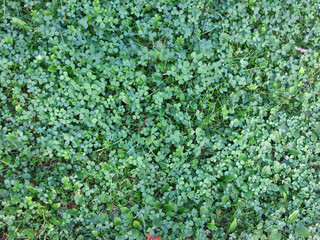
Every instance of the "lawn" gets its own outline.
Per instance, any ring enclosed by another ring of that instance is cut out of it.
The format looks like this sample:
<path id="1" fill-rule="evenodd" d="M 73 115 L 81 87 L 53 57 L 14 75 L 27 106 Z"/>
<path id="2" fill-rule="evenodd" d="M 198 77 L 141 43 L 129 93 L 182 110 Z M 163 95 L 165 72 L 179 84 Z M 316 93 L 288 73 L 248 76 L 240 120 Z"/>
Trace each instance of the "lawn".
<path id="1" fill-rule="evenodd" d="M 173 240 L 180 239 L 251 240 L 320 239 L 320 94 L 319 72 L 320 68 L 320 0 L 251 0 L 247 1 L 233 0 L 93 0 L 2 0 L 0 6 L 0 239 L 103 239 Z"/>

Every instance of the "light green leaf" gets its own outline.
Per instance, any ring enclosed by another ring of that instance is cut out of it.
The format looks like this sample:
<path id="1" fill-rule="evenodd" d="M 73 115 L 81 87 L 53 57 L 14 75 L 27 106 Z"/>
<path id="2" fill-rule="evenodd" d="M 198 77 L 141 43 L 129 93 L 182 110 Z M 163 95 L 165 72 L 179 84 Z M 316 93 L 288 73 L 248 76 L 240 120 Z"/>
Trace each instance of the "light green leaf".
<path id="1" fill-rule="evenodd" d="M 56 66 L 52 65 L 50 65 L 48 69 L 48 71 L 53 73 L 57 72 L 57 70 Z"/>
<path id="2" fill-rule="evenodd" d="M 298 150 L 294 148 L 290 149 L 288 152 L 290 155 L 297 156 L 301 155 L 301 152 Z"/>
<path id="3" fill-rule="evenodd" d="M 200 215 L 201 217 L 205 217 L 209 216 L 209 211 L 208 207 L 204 206 L 203 205 L 200 209 Z"/>
<path id="4" fill-rule="evenodd" d="M 55 225 L 60 226 L 62 224 L 63 220 L 59 218 L 53 217 L 50 219 L 50 222 L 54 224 Z"/>
<path id="5" fill-rule="evenodd" d="M 135 220 L 134 219 L 133 226 L 138 229 L 139 227 L 140 229 L 141 225 L 139 221 Z"/>
<path id="6" fill-rule="evenodd" d="M 300 94 L 298 95 L 300 96 L 298 96 L 300 100 L 307 100 L 311 98 L 312 96 L 312 94 L 310 93 L 305 92 Z"/>
<path id="7" fill-rule="evenodd" d="M 229 195 L 224 195 L 222 198 L 221 204 L 222 203 L 224 205 L 228 202 L 230 198 Z"/>
<path id="8" fill-rule="evenodd" d="M 96 237 L 98 237 L 100 233 L 99 231 L 93 230 L 92 229 L 92 234 Z"/>
<path id="9" fill-rule="evenodd" d="M 299 210 L 295 210 L 294 212 L 289 215 L 288 219 L 291 223 L 295 222 L 297 218 L 298 218 L 300 214 L 299 215 Z"/>
<path id="10" fill-rule="evenodd" d="M 234 232 L 237 226 L 237 218 L 234 218 L 234 219 L 231 224 L 229 228 L 228 233 L 230 233 Z"/>
<path id="11" fill-rule="evenodd" d="M 320 137 L 320 123 L 317 123 L 315 129 L 316 134 Z"/>
<path id="12" fill-rule="evenodd" d="M 299 74 L 301 75 L 305 73 L 305 71 L 303 67 L 302 66 L 299 70 Z"/>
<path id="13" fill-rule="evenodd" d="M 23 230 L 22 229 L 21 234 L 24 236 L 26 236 L 30 239 L 34 239 L 35 235 L 36 237 L 37 232 L 31 228 L 27 228 Z"/>
<path id="14" fill-rule="evenodd" d="M 262 170 L 261 169 L 262 174 L 266 175 L 267 176 L 271 175 L 272 173 L 270 166 L 264 166 Z"/>
<path id="15" fill-rule="evenodd" d="M 2 198 L 3 199 L 8 197 L 9 196 L 9 192 L 8 191 L 4 189 L 0 189 L 0 198 Z"/>
<path id="16" fill-rule="evenodd" d="M 208 230 L 209 228 L 211 231 L 215 231 L 218 230 L 218 229 L 214 220 L 213 218 L 210 223 L 207 223 Z"/>
<path id="17" fill-rule="evenodd" d="M 126 207 L 121 207 L 120 210 L 122 214 L 128 214 L 130 211 L 130 209 Z"/>
<path id="18" fill-rule="evenodd" d="M 98 217 L 98 221 L 101 223 L 105 223 L 109 221 L 109 218 L 107 213 L 100 213 Z"/>
<path id="19" fill-rule="evenodd" d="M 132 229 L 131 232 L 131 236 L 132 238 L 129 239 L 144 240 L 145 238 L 145 237 L 140 231 L 136 229 Z"/>
<path id="20" fill-rule="evenodd" d="M 270 240 L 281 240 L 282 239 L 282 235 L 280 233 L 279 234 L 277 230 L 273 230 L 269 237 Z"/>
<path id="21" fill-rule="evenodd" d="M 227 174 L 229 175 L 225 176 L 224 180 L 227 182 L 232 182 L 236 177 L 230 174 Z"/>
<path id="22" fill-rule="evenodd" d="M 246 154 L 242 153 L 240 153 L 239 156 L 239 160 L 246 161 L 247 159 L 247 158 Z"/>
<path id="23" fill-rule="evenodd" d="M 30 30 L 31 28 L 32 27 L 28 26 L 26 22 L 18 18 L 14 17 L 11 19 L 12 24 L 17 26 L 25 30 Z"/>
<path id="24" fill-rule="evenodd" d="M 60 203 L 56 203 L 52 205 L 52 209 L 55 210 L 56 210 L 60 207 Z"/>
<path id="25" fill-rule="evenodd" d="M 296 235 L 299 237 L 308 237 L 312 235 L 309 231 L 308 228 L 307 228 L 302 224 L 304 223 L 299 222 L 297 225 L 296 229 L 295 230 Z"/>

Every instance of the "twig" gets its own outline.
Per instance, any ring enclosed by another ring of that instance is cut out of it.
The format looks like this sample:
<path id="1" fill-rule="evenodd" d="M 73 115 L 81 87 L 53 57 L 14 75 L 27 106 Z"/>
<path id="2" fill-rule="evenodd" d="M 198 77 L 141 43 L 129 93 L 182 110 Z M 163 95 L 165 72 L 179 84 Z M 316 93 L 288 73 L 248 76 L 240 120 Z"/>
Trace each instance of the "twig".
<path id="1" fill-rule="evenodd" d="M 144 118 L 143 126 L 137 130 L 137 132 L 138 134 L 141 130 L 142 132 L 143 127 L 144 129 L 145 123 L 146 120 Z"/>

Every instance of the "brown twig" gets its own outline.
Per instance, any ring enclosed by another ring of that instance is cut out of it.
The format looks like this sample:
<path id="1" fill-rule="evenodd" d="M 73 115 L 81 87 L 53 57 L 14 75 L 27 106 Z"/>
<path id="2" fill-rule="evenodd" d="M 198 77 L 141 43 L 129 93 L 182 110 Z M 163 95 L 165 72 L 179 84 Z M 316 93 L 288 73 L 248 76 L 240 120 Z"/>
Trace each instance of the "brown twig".
<path id="1" fill-rule="evenodd" d="M 144 129 L 145 123 L 146 120 L 144 118 L 144 121 L 142 127 L 137 130 L 137 132 L 138 134 L 141 130 L 142 132 L 143 127 Z"/>

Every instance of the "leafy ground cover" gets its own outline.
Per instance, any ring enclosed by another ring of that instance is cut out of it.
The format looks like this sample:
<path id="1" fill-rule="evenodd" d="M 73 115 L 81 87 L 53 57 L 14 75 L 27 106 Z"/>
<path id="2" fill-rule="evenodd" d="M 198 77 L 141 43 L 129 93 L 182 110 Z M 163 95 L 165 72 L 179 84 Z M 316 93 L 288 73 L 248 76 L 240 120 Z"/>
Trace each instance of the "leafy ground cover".
<path id="1" fill-rule="evenodd" d="M 5 0 L 1 3 L 0 42 L 0 160 L 0 231 L 2 239 L 193 239 L 319 239 L 320 187 L 319 182 L 320 124 L 319 71 L 320 1 L 269 1 L 151 0 L 131 0 L 93 1 L 59 0 L 9 1 Z"/>

